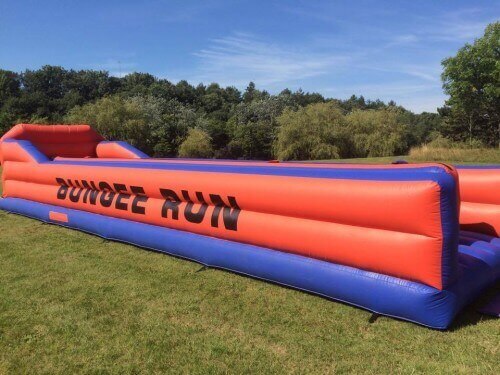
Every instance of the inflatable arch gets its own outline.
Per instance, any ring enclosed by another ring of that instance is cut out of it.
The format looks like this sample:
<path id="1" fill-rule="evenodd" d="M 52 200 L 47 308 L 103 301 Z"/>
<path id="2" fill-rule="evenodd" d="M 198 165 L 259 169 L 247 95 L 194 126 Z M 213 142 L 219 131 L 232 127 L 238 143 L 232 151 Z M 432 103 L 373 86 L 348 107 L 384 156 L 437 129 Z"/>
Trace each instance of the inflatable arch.
<path id="1" fill-rule="evenodd" d="M 415 164 L 375 165 L 247 162 L 222 160 L 214 161 L 187 159 L 153 159 L 126 143 L 106 141 L 87 125 L 57 125 L 47 126 L 19 124 L 0 139 L 0 161 L 3 166 L 3 197 L 0 201 L 1 209 L 196 261 L 205 265 L 228 270 L 300 289 L 364 308 L 380 314 L 396 317 L 439 329 L 447 328 L 459 311 L 485 288 L 498 280 L 500 273 L 500 203 L 498 191 L 500 167 L 456 169 L 444 164 Z"/>

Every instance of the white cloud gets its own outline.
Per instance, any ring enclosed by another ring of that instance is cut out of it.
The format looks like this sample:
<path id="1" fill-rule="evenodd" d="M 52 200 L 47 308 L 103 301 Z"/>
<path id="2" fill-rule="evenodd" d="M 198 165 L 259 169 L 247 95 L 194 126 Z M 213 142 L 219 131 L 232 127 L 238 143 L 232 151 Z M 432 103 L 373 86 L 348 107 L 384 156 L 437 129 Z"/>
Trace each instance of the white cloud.
<path id="1" fill-rule="evenodd" d="M 443 105 L 446 98 L 442 91 L 440 75 L 442 71 L 441 60 L 465 42 L 471 42 L 482 34 L 487 24 L 495 20 L 495 10 L 486 8 L 453 10 L 427 17 L 409 14 L 408 21 L 396 34 L 390 27 L 380 23 L 359 26 L 362 18 L 345 18 L 333 8 L 307 4 L 283 9 L 298 17 L 315 18 L 320 22 L 327 22 L 333 31 L 307 35 L 309 41 L 279 43 L 247 33 L 234 33 L 228 36 L 210 40 L 206 48 L 193 52 L 198 61 L 190 82 L 218 82 L 225 86 L 233 85 L 243 89 L 249 81 L 254 81 L 259 87 L 275 92 L 287 87 L 292 88 L 302 87 L 305 91 L 318 91 L 325 95 L 337 97 L 347 97 L 354 93 L 372 99 L 393 100 L 416 112 L 433 111 Z M 341 87 L 341 89 L 323 89 L 321 87 Z M 394 12 L 388 12 L 391 17 L 395 16 Z M 367 85 L 359 85 L 365 80 Z"/>
<path id="2" fill-rule="evenodd" d="M 414 34 L 402 34 L 404 35 L 399 35 L 394 37 L 386 46 L 386 48 L 397 46 L 407 45 L 416 43 L 420 40 L 418 36 Z"/>
<path id="3" fill-rule="evenodd" d="M 127 75 L 133 73 L 133 71 L 123 71 L 117 70 L 119 71 L 109 71 L 109 75 L 113 77 L 122 78 Z"/>
<path id="4" fill-rule="evenodd" d="M 242 88 L 250 81 L 254 81 L 260 88 L 281 90 L 286 87 L 302 87 L 307 91 L 318 91 L 327 96 L 340 97 L 348 97 L 353 94 L 362 95 L 373 100 L 379 98 L 385 101 L 394 100 L 417 112 L 426 111 L 434 111 L 444 103 L 444 97 L 441 93 L 440 73 L 441 69 L 439 63 L 417 64 L 410 64 L 389 59 L 374 61 L 379 54 L 385 55 L 382 49 L 366 49 L 362 52 L 353 52 L 349 55 L 330 53 L 318 53 L 311 49 L 301 46 L 289 47 L 267 41 L 250 34 L 242 33 L 235 33 L 229 36 L 211 40 L 208 47 L 194 53 L 199 59 L 198 71 L 189 81 L 194 82 L 217 82 L 224 86 L 233 85 Z M 380 83 L 361 85 L 351 84 L 348 77 L 355 77 L 356 72 L 363 72 L 363 76 L 370 77 L 369 70 L 384 72 L 384 81 Z M 330 82 L 340 81 L 339 88 L 317 87 L 323 77 Z M 394 40 L 403 43 L 413 43 L 419 40 L 412 35 L 406 35 Z M 303 85 L 309 82 L 315 86 Z M 315 45 L 320 51 L 322 46 Z M 407 81 L 401 81 L 406 75 Z"/>
<path id="5" fill-rule="evenodd" d="M 447 42 L 471 42 L 482 35 L 485 29 L 488 24 L 497 20 L 497 17 L 491 15 L 487 9 L 473 8 L 451 11 L 444 14 L 435 21 L 429 23 L 425 20 L 421 20 L 424 25 L 419 32 L 422 38 L 430 41 Z"/>
<path id="6" fill-rule="evenodd" d="M 388 62 L 383 65 L 369 64 L 359 65 L 359 67 L 368 70 L 372 70 L 390 73 L 395 73 L 402 74 L 413 77 L 418 78 L 425 81 L 437 83 L 440 82 L 441 67 L 439 63 L 435 64 L 431 63 L 417 65 L 413 64 L 396 63 L 392 62 Z"/>
<path id="7" fill-rule="evenodd" d="M 194 53 L 200 60 L 200 74 L 196 78 L 202 81 L 216 81 L 225 84 L 238 86 L 253 81 L 262 86 L 267 86 L 279 83 L 284 83 L 322 75 L 330 72 L 333 68 L 347 64 L 352 59 L 344 55 L 317 53 L 309 51 L 305 48 L 292 48 L 272 43 L 258 38 L 252 35 L 243 33 L 236 33 L 230 36 L 212 40 L 210 45 L 206 48 Z"/>

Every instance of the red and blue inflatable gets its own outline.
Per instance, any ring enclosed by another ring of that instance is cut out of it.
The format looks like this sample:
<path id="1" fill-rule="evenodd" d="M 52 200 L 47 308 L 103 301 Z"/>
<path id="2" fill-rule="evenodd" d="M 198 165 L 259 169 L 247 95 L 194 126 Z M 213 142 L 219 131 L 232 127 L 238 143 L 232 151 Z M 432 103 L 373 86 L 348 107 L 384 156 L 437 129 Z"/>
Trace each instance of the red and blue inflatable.
<path id="1" fill-rule="evenodd" d="M 48 126 L 19 124 L 0 139 L 0 161 L 3 166 L 3 197 L 0 201 L 1 209 L 196 261 L 208 266 L 224 269 L 304 290 L 361 307 L 377 313 L 404 319 L 434 328 L 446 329 L 460 310 L 484 289 L 498 280 L 500 273 L 500 166 L 455 168 L 444 164 L 351 165 L 343 164 L 280 163 L 178 159 L 153 159 L 124 142 L 106 141 L 87 125 L 56 125 Z"/>

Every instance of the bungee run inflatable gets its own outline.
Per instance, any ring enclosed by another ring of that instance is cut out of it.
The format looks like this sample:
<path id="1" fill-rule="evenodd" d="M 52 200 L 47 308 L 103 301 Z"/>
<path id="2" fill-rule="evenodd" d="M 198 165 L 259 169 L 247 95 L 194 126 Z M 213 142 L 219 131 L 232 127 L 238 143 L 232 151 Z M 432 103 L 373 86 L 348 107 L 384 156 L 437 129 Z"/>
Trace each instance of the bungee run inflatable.
<path id="1" fill-rule="evenodd" d="M 3 167 L 3 197 L 0 201 L 0 209 L 196 261 L 207 266 L 224 269 L 310 292 L 367 309 L 373 312 L 406 320 L 437 329 L 446 329 L 460 310 L 486 288 L 498 281 L 500 273 L 500 166 L 468 167 L 455 168 L 444 164 L 406 164 L 384 165 L 250 162 L 221 160 L 213 161 L 190 159 L 153 159 L 124 142 L 107 141 L 87 125 L 33 125 L 19 124 L 0 138 L 0 161 Z"/>

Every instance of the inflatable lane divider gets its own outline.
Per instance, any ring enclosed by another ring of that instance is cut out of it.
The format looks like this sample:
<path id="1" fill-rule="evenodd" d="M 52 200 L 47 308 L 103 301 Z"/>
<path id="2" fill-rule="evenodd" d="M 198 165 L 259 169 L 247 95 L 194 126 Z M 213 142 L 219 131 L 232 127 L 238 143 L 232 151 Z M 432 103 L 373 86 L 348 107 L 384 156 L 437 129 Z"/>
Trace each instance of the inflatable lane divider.
<path id="1" fill-rule="evenodd" d="M 4 196 L 22 198 L 157 225 L 194 232 L 200 234 L 267 247 L 422 282 L 441 289 L 454 280 L 455 271 L 458 222 L 456 218 L 455 179 L 440 167 L 429 167 L 416 170 L 360 170 L 280 169 L 261 167 L 150 165 L 140 162 L 110 162 L 105 165 L 88 162 L 84 164 L 56 161 L 35 165 L 31 163 L 7 163 L 4 170 Z M 292 202 L 304 202 L 304 207 L 298 206 Z M 333 202 L 330 207 L 324 202 Z"/>
<path id="2" fill-rule="evenodd" d="M 97 144 L 96 149 L 96 154 L 99 159 L 108 158 L 112 160 L 117 158 L 126 159 L 145 159 L 150 158 L 146 154 L 125 142 L 117 141 L 102 141 Z"/>

